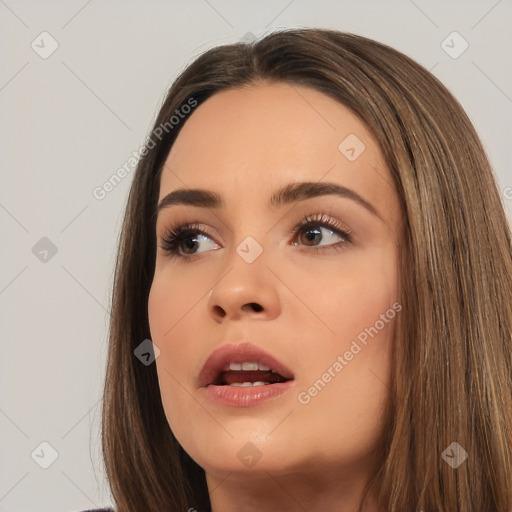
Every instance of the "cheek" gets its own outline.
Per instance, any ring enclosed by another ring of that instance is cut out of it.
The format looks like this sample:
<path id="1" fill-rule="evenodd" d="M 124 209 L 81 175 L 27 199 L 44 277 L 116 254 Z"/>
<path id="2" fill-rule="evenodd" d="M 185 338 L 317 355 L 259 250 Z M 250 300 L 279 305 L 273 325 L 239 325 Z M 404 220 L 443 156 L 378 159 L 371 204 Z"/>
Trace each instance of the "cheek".
<path id="1" fill-rule="evenodd" d="M 333 451 L 346 450 L 346 440 L 350 439 L 355 455 L 374 445 L 378 441 L 384 419 L 385 406 L 389 395 L 392 348 L 397 317 L 401 312 L 401 307 L 398 303 L 398 276 L 395 253 L 389 248 L 385 251 L 376 251 L 352 260 L 346 259 L 346 267 L 334 277 L 322 276 L 320 280 L 330 292 L 326 300 L 320 292 L 316 292 L 318 309 L 322 311 L 322 318 L 332 331 L 330 337 L 320 336 L 314 351 L 305 343 L 301 351 L 309 354 L 306 380 L 300 382 L 297 398 L 302 407 L 303 421 L 307 421 L 313 430 L 324 433 L 328 430 L 337 440 L 336 433 L 341 433 L 345 441 L 331 442 Z"/>
<path id="2" fill-rule="evenodd" d="M 200 323 L 197 318 L 200 308 L 204 306 L 203 302 L 208 300 L 208 287 L 192 276 L 180 277 L 174 273 L 172 277 L 164 275 L 163 271 L 161 276 L 155 276 L 149 295 L 148 306 L 148 316 L 152 340 L 160 350 L 160 355 L 157 360 L 157 366 L 160 374 L 164 368 L 172 375 L 181 381 L 190 374 L 191 361 L 195 348 L 194 343 L 200 340 L 200 334 L 196 331 L 199 327 Z"/>
<path id="3" fill-rule="evenodd" d="M 391 272 L 383 272 L 378 268 L 368 268 L 363 272 L 356 274 L 346 282 L 338 294 L 337 306 L 330 311 L 334 329 L 337 333 L 336 338 L 342 342 L 359 336 L 364 340 L 364 333 L 376 325 L 379 331 L 386 330 L 394 316 L 393 304 L 397 301 L 398 295 L 396 276 Z M 383 314 L 385 320 L 381 320 Z"/>
<path id="4" fill-rule="evenodd" d="M 201 322 L 198 316 L 208 298 L 208 282 L 186 273 L 169 275 L 162 271 L 159 275 L 155 275 L 148 299 L 148 316 L 152 342 L 160 348 L 160 354 L 156 361 L 157 372 L 162 401 L 167 419 L 172 430 L 176 433 L 184 431 L 193 412 L 194 404 L 190 397 L 189 390 L 192 386 L 193 370 L 197 364 L 197 354 L 201 353 L 199 345 L 205 334 L 200 331 Z"/>
<path id="5" fill-rule="evenodd" d="M 154 343 L 159 339 L 167 339 L 182 320 L 198 306 L 198 301 L 208 293 L 208 284 L 198 278 L 194 273 L 186 272 L 179 273 L 175 272 L 167 272 L 163 270 L 156 273 L 151 288 L 148 301 L 148 314 L 151 332 Z"/>
<path id="6" fill-rule="evenodd" d="M 345 377 L 347 384 L 358 389 L 352 389 L 353 396 L 365 396 L 372 404 L 372 392 L 380 396 L 387 388 L 390 375 L 391 356 L 396 320 L 402 308 L 398 301 L 398 272 L 395 255 L 390 246 L 387 251 L 380 251 L 361 259 L 359 269 L 353 272 L 352 277 L 346 281 L 343 293 L 337 294 L 343 309 L 331 312 L 337 334 L 335 345 L 338 355 L 344 355 L 347 362 Z"/>
<path id="7" fill-rule="evenodd" d="M 196 364 L 197 354 L 201 353 L 197 345 L 202 341 L 204 334 L 200 331 L 201 323 L 201 311 L 205 309 L 208 300 L 211 283 L 197 272 L 184 271 L 180 272 L 165 269 L 155 275 L 149 295 L 148 304 L 148 313 L 149 323 L 152 340 L 160 350 L 160 355 L 157 360 L 157 369 L 165 369 L 180 382 L 190 380 L 191 368 Z M 162 394 L 169 388 L 162 388 Z"/>
<path id="8" fill-rule="evenodd" d="M 324 325 L 315 320 L 314 324 L 321 338 L 332 341 L 331 345 L 341 349 L 348 343 L 366 329 L 371 327 L 391 308 L 398 298 L 398 273 L 396 252 L 392 243 L 374 250 L 360 251 L 343 256 L 343 264 L 318 270 L 312 275 L 304 274 L 305 278 L 298 280 L 291 275 L 287 278 L 293 283 L 297 294 Z M 301 336 L 304 350 L 308 350 L 308 336 Z M 311 320 L 311 315 L 306 316 Z"/>

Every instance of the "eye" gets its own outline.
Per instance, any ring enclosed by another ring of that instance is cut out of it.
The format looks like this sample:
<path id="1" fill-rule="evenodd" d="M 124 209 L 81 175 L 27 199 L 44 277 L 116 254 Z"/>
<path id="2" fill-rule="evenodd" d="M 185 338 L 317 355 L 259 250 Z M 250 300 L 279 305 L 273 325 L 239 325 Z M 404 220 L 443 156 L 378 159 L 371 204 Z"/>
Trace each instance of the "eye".
<path id="1" fill-rule="evenodd" d="M 294 226 L 291 233 L 298 242 L 292 242 L 293 247 L 300 245 L 317 252 L 342 250 L 347 244 L 352 243 L 350 229 L 326 214 L 317 214 L 312 216 L 307 216 Z M 185 224 L 172 227 L 162 236 L 160 246 L 166 255 L 180 258 L 186 260 L 190 260 L 200 253 L 221 248 L 209 235 L 207 227 L 200 224 Z M 328 242 L 322 245 L 324 241 Z"/>
<path id="2" fill-rule="evenodd" d="M 352 242 L 350 229 L 331 217 L 325 214 L 318 214 L 311 216 L 304 217 L 294 228 L 292 232 L 297 234 L 296 238 L 299 239 L 301 245 L 303 245 L 319 252 L 327 250 L 334 250 L 338 251 L 344 248 L 347 244 Z M 324 245 L 318 245 L 324 241 L 331 242 Z M 291 245 L 299 245 L 296 241 Z M 323 232 L 327 233 L 324 236 Z"/>
<path id="3" fill-rule="evenodd" d="M 166 254 L 183 258 L 189 258 L 199 253 L 218 248 L 220 247 L 210 238 L 200 224 L 186 224 L 172 228 L 163 235 L 160 247 Z M 201 244 L 206 246 L 203 249 Z"/>

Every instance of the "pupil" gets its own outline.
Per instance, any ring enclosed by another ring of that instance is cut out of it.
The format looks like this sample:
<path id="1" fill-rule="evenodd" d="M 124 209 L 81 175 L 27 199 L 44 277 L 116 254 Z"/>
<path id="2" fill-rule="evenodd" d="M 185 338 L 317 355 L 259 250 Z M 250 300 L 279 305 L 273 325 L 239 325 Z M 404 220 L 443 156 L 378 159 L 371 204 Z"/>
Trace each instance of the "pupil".
<path id="1" fill-rule="evenodd" d="M 183 241 L 188 249 L 193 250 L 195 247 L 196 241 L 191 237 L 187 238 L 186 237 Z"/>
<path id="2" fill-rule="evenodd" d="M 321 236 L 320 230 L 319 229 L 315 229 L 311 228 L 313 229 L 309 229 L 304 233 L 306 233 L 306 237 L 308 240 L 309 241 L 314 241 L 315 237 L 320 236 Z"/>

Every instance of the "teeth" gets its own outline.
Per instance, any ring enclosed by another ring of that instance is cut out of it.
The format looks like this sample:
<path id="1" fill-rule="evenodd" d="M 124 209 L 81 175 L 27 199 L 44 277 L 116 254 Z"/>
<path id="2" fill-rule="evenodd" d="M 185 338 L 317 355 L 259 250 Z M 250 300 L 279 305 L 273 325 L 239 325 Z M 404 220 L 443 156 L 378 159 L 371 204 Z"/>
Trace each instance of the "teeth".
<path id="1" fill-rule="evenodd" d="M 260 381 L 259 381 L 252 383 L 253 382 L 235 383 L 230 384 L 230 386 L 241 387 L 251 387 L 258 386 L 269 385 L 269 383 Z"/>
<path id="2" fill-rule="evenodd" d="M 254 362 L 247 362 L 239 363 L 231 362 L 227 368 L 227 365 L 224 369 L 225 371 L 229 370 L 234 371 L 268 371 L 272 369 L 262 363 Z M 271 371 L 276 373 L 273 370 Z"/>

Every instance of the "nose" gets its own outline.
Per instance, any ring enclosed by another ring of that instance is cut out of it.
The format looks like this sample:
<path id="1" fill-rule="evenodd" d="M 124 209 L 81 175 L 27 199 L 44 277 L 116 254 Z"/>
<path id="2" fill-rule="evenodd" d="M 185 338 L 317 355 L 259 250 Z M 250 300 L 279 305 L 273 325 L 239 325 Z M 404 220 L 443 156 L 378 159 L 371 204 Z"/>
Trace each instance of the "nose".
<path id="1" fill-rule="evenodd" d="M 281 309 L 280 298 L 276 287 L 278 283 L 276 278 L 265 265 L 252 263 L 248 264 L 242 260 L 237 262 L 219 279 L 214 287 L 209 292 L 208 306 L 209 314 L 216 323 L 222 323 L 231 320 L 251 319 L 256 320 L 271 320 L 279 316 Z"/>

